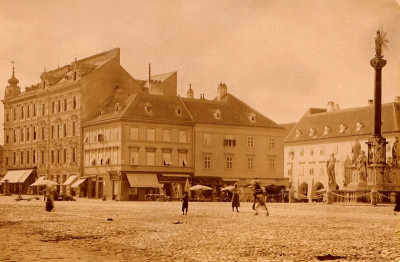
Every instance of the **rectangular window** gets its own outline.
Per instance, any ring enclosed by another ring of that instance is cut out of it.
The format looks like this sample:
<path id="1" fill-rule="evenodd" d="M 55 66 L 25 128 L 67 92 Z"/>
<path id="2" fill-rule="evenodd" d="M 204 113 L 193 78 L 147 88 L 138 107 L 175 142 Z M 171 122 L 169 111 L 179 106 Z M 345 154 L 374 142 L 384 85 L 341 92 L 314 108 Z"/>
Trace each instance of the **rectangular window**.
<path id="1" fill-rule="evenodd" d="M 54 136 L 55 130 L 54 126 L 51 126 L 51 138 L 54 139 Z"/>
<path id="2" fill-rule="evenodd" d="M 63 137 L 67 137 L 67 125 L 65 124 L 63 124 Z"/>
<path id="3" fill-rule="evenodd" d="M 155 152 L 153 151 L 147 151 L 146 158 L 147 156 L 147 165 L 150 166 L 154 166 L 155 164 Z"/>
<path id="4" fill-rule="evenodd" d="M 45 138 L 45 127 L 42 127 L 42 131 L 41 136 L 42 134 L 42 140 L 46 139 Z"/>
<path id="5" fill-rule="evenodd" d="M 76 97 L 73 97 L 73 106 L 72 104 L 74 110 L 75 109 L 77 108 L 77 102 Z"/>
<path id="6" fill-rule="evenodd" d="M 24 128 L 20 129 L 20 139 L 22 143 L 24 140 L 25 134 L 24 133 L 24 129 L 22 129 Z"/>
<path id="7" fill-rule="evenodd" d="M 54 115 L 55 111 L 55 103 L 53 100 L 52 105 L 52 112 Z"/>
<path id="8" fill-rule="evenodd" d="M 33 116 L 36 117 L 37 115 L 37 105 L 35 102 L 33 105 Z"/>
<path id="9" fill-rule="evenodd" d="M 247 139 L 247 147 L 254 147 L 254 137 L 252 136 L 248 136 Z"/>
<path id="10" fill-rule="evenodd" d="M 64 111 L 67 111 L 67 99 L 64 99 Z"/>
<path id="11" fill-rule="evenodd" d="M 233 165 L 233 158 L 231 156 L 227 156 L 229 157 L 226 157 L 226 168 L 228 169 L 232 169 Z"/>
<path id="12" fill-rule="evenodd" d="M 8 164 L 9 160 L 7 156 L 6 159 L 6 167 L 7 167 L 9 163 Z"/>
<path id="13" fill-rule="evenodd" d="M 16 152 L 13 152 L 13 165 L 16 165 Z"/>
<path id="14" fill-rule="evenodd" d="M 61 138 L 61 133 L 62 129 L 61 131 L 61 125 L 57 125 L 57 138 Z"/>
<path id="15" fill-rule="evenodd" d="M 275 160 L 276 159 L 272 158 L 270 159 L 269 160 L 269 170 L 274 171 L 275 169 Z"/>
<path id="16" fill-rule="evenodd" d="M 6 116 L 6 121 L 9 122 L 10 121 L 9 118 L 9 113 L 7 113 Z"/>
<path id="17" fill-rule="evenodd" d="M 57 112 L 61 112 L 61 101 L 59 100 L 58 99 Z"/>
<path id="18" fill-rule="evenodd" d="M 164 129 L 163 132 L 163 141 L 166 142 L 170 142 L 171 140 L 171 130 L 168 129 Z"/>
<path id="19" fill-rule="evenodd" d="M 29 141 L 30 139 L 30 127 L 27 127 L 26 132 L 26 141 Z"/>
<path id="20" fill-rule="evenodd" d="M 166 151 L 164 152 L 163 153 L 163 165 L 166 166 L 171 166 L 172 164 L 171 157 L 171 153 L 170 151 Z"/>
<path id="21" fill-rule="evenodd" d="M 182 167 L 188 166 L 187 159 L 187 152 L 179 152 L 178 155 L 179 166 Z"/>
<path id="22" fill-rule="evenodd" d="M 33 128 L 33 140 L 36 140 L 37 138 L 37 128 L 35 125 Z"/>
<path id="23" fill-rule="evenodd" d="M 314 149 L 310 149 L 310 156 L 313 156 L 314 154 Z"/>
<path id="24" fill-rule="evenodd" d="M 269 147 L 270 149 L 274 149 L 275 147 L 275 139 L 271 138 L 269 140 Z"/>
<path id="25" fill-rule="evenodd" d="M 179 143 L 186 143 L 187 141 L 187 132 L 184 130 L 180 130 L 179 133 Z"/>
<path id="26" fill-rule="evenodd" d="M 130 164 L 133 165 L 138 165 L 139 160 L 138 162 L 138 160 L 139 156 L 138 149 L 131 149 L 130 154 Z"/>
<path id="27" fill-rule="evenodd" d="M 27 105 L 27 118 L 31 117 L 30 116 L 30 109 L 31 109 L 30 105 Z"/>
<path id="28" fill-rule="evenodd" d="M 234 139 L 224 139 L 224 146 L 233 147 L 237 146 L 236 145 L 236 140 Z"/>
<path id="29" fill-rule="evenodd" d="M 20 153 L 20 164 L 23 165 L 24 161 L 24 155 L 22 151 Z"/>
<path id="30" fill-rule="evenodd" d="M 51 164 L 54 164 L 55 158 L 54 154 L 55 154 L 54 150 L 51 150 Z"/>
<path id="31" fill-rule="evenodd" d="M 27 151 L 26 154 L 26 164 L 30 164 L 30 151 Z"/>
<path id="32" fill-rule="evenodd" d="M 44 103 L 43 105 L 42 103 L 42 116 L 46 115 L 45 114 L 45 108 L 46 108 Z"/>
<path id="33" fill-rule="evenodd" d="M 118 140 L 119 138 L 119 128 L 115 127 L 117 128 L 113 128 L 113 140 Z"/>
<path id="34" fill-rule="evenodd" d="M 9 135 L 6 135 L 6 144 L 10 143 L 9 142 Z"/>
<path id="35" fill-rule="evenodd" d="M 204 156 L 204 168 L 209 169 L 211 168 L 211 156 Z"/>
<path id="36" fill-rule="evenodd" d="M 302 157 L 304 154 L 304 149 L 302 147 L 300 150 L 300 156 Z"/>
<path id="37" fill-rule="evenodd" d="M 155 129 L 149 129 L 151 128 L 147 129 L 147 141 L 155 141 Z"/>
<path id="38" fill-rule="evenodd" d="M 24 108 L 25 107 L 21 106 L 21 112 L 20 110 L 21 114 L 21 119 L 24 119 Z"/>
<path id="39" fill-rule="evenodd" d="M 14 108 L 13 111 L 13 120 L 15 121 L 17 118 L 17 108 Z"/>
<path id="40" fill-rule="evenodd" d="M 45 159 L 45 152 L 43 151 L 41 151 L 41 164 L 44 165 Z"/>
<path id="41" fill-rule="evenodd" d="M 111 139 L 111 130 L 112 129 L 108 128 L 105 130 L 105 139 L 106 141 L 110 141 Z"/>
<path id="42" fill-rule="evenodd" d="M 76 134 L 76 122 L 73 122 L 72 125 L 72 136 L 75 136 Z"/>
<path id="43" fill-rule="evenodd" d="M 57 154 L 57 164 L 61 164 L 60 163 L 61 154 L 59 148 L 56 152 Z"/>
<path id="44" fill-rule="evenodd" d="M 16 143 L 17 141 L 17 132 L 15 129 L 13 132 L 13 142 Z"/>
<path id="45" fill-rule="evenodd" d="M 250 156 L 252 157 L 247 157 L 247 170 L 253 170 L 254 168 L 254 157 Z"/>
<path id="46" fill-rule="evenodd" d="M 76 161 L 76 148 L 73 148 L 71 149 L 72 153 L 72 163 L 75 163 Z"/>
<path id="47" fill-rule="evenodd" d="M 67 161 L 67 149 L 63 149 L 63 163 L 65 164 Z"/>
<path id="48" fill-rule="evenodd" d="M 113 151 L 112 160 L 112 164 L 116 165 L 117 164 L 119 163 L 118 158 L 118 148 L 114 148 Z"/>
<path id="49" fill-rule="evenodd" d="M 309 171 L 309 175 L 314 175 L 314 167 L 310 167 Z"/>
<path id="50" fill-rule="evenodd" d="M 204 134 L 203 139 L 204 142 L 202 143 L 205 145 L 211 145 L 211 134 Z"/>
<path id="51" fill-rule="evenodd" d="M 36 157 L 37 159 L 36 152 L 34 149 L 32 152 L 32 157 L 33 159 L 32 160 L 33 164 L 36 164 L 37 161 L 35 160 L 37 160 Z"/>
<path id="52" fill-rule="evenodd" d="M 133 140 L 138 140 L 139 133 L 139 129 L 136 127 L 131 127 L 130 130 L 130 139 Z M 107 131 L 106 129 L 106 133 L 107 135 Z"/>

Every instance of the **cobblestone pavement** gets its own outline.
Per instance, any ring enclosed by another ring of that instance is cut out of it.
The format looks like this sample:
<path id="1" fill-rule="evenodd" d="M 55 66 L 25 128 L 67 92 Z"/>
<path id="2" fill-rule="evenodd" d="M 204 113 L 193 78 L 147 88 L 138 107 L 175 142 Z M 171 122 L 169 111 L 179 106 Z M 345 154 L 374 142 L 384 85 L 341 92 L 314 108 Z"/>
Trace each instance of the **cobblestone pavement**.
<path id="1" fill-rule="evenodd" d="M 190 202 L 188 216 L 181 215 L 181 202 L 120 202 L 80 199 L 70 202 L 55 202 L 55 208 L 51 213 L 45 212 L 43 199 L 28 201 L 15 201 L 15 196 L 10 197 L 0 196 L 0 242 L 2 246 L 0 253 L 0 261 L 190 261 L 316 261 L 330 258 L 336 261 L 400 261 L 400 213 L 396 217 L 393 212 L 393 205 L 381 205 L 374 207 L 366 204 L 336 203 L 329 205 L 319 203 L 307 204 L 294 204 L 280 203 L 268 204 L 270 216 L 261 213 L 255 216 L 250 203 L 241 203 L 240 213 L 232 212 L 230 203 L 220 203 Z"/>

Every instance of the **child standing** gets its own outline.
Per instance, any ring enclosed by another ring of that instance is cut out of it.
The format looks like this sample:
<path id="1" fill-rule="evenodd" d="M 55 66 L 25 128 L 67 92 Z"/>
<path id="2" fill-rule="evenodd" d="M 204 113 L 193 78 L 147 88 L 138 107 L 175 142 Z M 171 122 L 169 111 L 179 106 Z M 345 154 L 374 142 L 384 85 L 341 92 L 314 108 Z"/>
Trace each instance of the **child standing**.
<path id="1" fill-rule="evenodd" d="M 188 209 L 188 192 L 185 191 L 182 199 L 182 215 L 187 215 Z"/>

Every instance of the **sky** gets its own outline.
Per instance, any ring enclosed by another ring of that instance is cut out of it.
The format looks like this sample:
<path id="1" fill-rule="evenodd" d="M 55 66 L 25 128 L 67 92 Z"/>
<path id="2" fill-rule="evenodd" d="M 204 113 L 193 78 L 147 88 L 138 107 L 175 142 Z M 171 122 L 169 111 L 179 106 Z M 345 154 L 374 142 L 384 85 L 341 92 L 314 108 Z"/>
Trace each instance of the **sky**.
<path id="1" fill-rule="evenodd" d="M 135 79 L 147 79 L 148 63 L 152 63 L 152 75 L 178 71 L 178 93 L 185 97 L 190 83 L 197 99 L 203 93 L 206 99 L 213 99 L 217 94 L 217 88 L 220 82 L 226 83 L 229 92 L 277 123 L 297 122 L 309 107 L 326 107 L 328 101 L 334 101 L 343 109 L 367 105 L 368 99 L 373 99 L 374 71 L 369 62 L 375 55 L 374 38 L 379 27 L 388 33 L 389 43 L 383 54 L 388 63 L 382 72 L 382 103 L 392 102 L 400 93 L 400 4 L 395 1 L 356 0 L 336 1 L 321 0 L 309 1 L 300 0 L 284 1 L 252 0 L 233 1 L 223 0 L 184 1 L 166 0 L 133 1 L 77 0 L 32 1 L 27 0 L 0 0 L 0 98 L 3 99 L 5 87 L 12 71 L 11 60 L 15 61 L 15 74 L 22 89 L 40 81 L 39 77 L 44 68 L 51 70 L 73 62 L 75 58 L 81 59 L 117 47 L 121 48 L 121 64 Z M 3 107 L 1 103 L 0 124 L 4 118 Z M 0 145 L 5 140 L 0 130 Z"/>

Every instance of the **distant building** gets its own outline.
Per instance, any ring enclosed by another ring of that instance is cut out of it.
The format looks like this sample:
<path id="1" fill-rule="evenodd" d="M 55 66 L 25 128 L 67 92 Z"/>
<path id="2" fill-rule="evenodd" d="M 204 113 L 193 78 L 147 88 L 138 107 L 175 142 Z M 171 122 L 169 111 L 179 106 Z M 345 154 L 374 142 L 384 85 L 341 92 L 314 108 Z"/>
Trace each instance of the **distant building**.
<path id="1" fill-rule="evenodd" d="M 357 155 L 363 151 L 368 152 L 366 143 L 373 132 L 373 110 L 372 101 L 370 101 L 368 106 L 341 110 L 337 104 L 335 106 L 333 102 L 329 102 L 327 108 L 310 108 L 288 134 L 285 139 L 284 153 L 285 163 L 285 176 L 290 179 L 292 186 L 297 193 L 308 198 L 310 200 L 315 197 L 316 191 L 328 188 L 328 177 L 326 164 L 332 153 L 336 159 L 335 169 L 337 189 L 346 190 L 351 180 L 352 173 L 350 167 L 355 165 Z M 391 164 L 392 149 L 395 138 L 400 136 L 400 101 L 398 96 L 395 102 L 382 105 L 382 134 L 387 140 L 388 144 L 386 148 L 387 163 Z M 389 191 L 400 190 L 395 186 L 399 181 L 395 180 L 390 182 L 393 186 L 385 189 Z M 354 149 L 357 142 L 360 146 L 360 151 Z M 368 181 L 370 185 L 374 181 Z M 393 179 L 400 179 L 397 176 Z"/>

